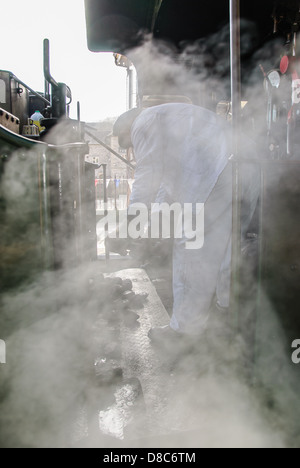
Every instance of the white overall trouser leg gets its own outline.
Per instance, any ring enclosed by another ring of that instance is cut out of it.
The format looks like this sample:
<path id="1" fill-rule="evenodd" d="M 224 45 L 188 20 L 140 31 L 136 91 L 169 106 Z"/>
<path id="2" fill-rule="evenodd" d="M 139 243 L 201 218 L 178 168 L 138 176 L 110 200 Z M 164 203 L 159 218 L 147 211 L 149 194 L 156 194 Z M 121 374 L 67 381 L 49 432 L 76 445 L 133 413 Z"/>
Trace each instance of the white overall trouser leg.
<path id="1" fill-rule="evenodd" d="M 173 314 L 170 325 L 175 331 L 190 334 L 201 334 L 205 329 L 209 317 L 209 313 L 215 293 L 220 269 L 230 241 L 232 229 L 232 168 L 230 163 L 220 177 L 218 182 L 205 205 L 204 246 L 198 250 L 185 250 L 185 240 L 175 240 L 173 258 L 173 283 L 174 301 Z"/>

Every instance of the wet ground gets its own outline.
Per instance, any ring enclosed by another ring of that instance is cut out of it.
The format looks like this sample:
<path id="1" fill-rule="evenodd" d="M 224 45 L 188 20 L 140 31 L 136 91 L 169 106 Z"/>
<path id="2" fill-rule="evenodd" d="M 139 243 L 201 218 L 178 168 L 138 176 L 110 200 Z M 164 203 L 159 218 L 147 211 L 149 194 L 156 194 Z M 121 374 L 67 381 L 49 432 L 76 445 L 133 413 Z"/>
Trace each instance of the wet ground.
<path id="1" fill-rule="evenodd" d="M 279 434 L 269 427 L 268 416 L 261 411 L 259 402 L 243 380 L 243 375 L 238 376 L 236 367 L 233 363 L 236 357 L 235 351 L 225 354 L 221 342 L 212 347 L 208 341 L 179 344 L 172 349 L 153 347 L 148 337 L 148 333 L 151 328 L 168 324 L 169 317 L 156 289 L 145 271 L 140 269 L 118 271 L 111 276 L 133 281 L 134 291 L 138 294 L 146 293 L 148 297 L 143 309 L 138 311 L 138 323 L 127 326 L 122 322 L 120 333 L 120 340 L 122 344 L 121 366 L 123 370 L 122 378 L 111 387 L 112 402 L 98 411 L 99 417 L 92 430 L 86 427 L 85 431 L 86 437 L 76 442 L 80 446 L 131 447 L 170 447 L 174 448 L 207 447 L 250 447 L 281 446 L 283 442 Z"/>
<path id="2" fill-rule="evenodd" d="M 194 342 L 175 343 L 173 347 L 154 347 L 148 337 L 150 328 L 169 324 L 169 315 L 163 303 L 171 305 L 171 291 L 168 285 L 170 268 L 163 269 L 154 277 L 155 270 L 148 266 L 149 275 L 142 268 L 128 268 L 128 261 L 120 260 L 114 263 L 84 267 L 70 272 L 47 276 L 27 290 L 3 298 L 1 306 L 11 315 L 15 314 L 20 322 L 20 329 L 7 340 L 8 364 L 0 368 L 0 445 L 4 447 L 172 447 L 176 448 L 201 447 L 280 447 L 285 445 L 284 430 L 263 399 L 246 381 L 239 357 L 240 347 L 228 342 L 225 336 L 207 336 Z M 35 311 L 44 313 L 45 319 L 27 321 Z M 110 272 L 103 275 L 101 270 Z"/>

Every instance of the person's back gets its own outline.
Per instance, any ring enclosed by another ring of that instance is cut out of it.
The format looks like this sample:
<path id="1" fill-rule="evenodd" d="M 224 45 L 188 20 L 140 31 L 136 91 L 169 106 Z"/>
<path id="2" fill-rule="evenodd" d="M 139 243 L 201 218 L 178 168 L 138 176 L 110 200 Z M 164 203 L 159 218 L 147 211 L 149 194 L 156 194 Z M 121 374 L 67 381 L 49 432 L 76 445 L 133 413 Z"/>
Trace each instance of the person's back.
<path id="1" fill-rule="evenodd" d="M 162 185 L 170 201 L 184 203 L 205 203 L 216 183 L 219 176 L 227 165 L 230 154 L 228 147 L 228 124 L 208 110 L 188 104 L 166 104 L 145 110 L 135 121 L 132 130 L 132 141 L 138 166 L 135 184 L 132 195 L 132 202 L 141 202 L 148 190 L 147 204 L 155 198 L 158 188 Z M 145 179 L 146 171 L 150 164 L 152 167 L 151 171 L 152 177 L 147 179 L 149 186 L 145 188 Z M 138 170 L 143 167 L 143 173 Z M 138 177 L 142 179 L 141 184 Z"/>

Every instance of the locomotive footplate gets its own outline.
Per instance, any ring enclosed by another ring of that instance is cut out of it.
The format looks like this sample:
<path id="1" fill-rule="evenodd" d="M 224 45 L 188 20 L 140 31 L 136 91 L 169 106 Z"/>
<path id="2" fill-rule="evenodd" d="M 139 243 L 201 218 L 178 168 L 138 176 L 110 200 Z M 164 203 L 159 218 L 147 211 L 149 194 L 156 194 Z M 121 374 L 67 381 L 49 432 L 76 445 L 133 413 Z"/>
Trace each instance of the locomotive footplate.
<path id="1" fill-rule="evenodd" d="M 132 304 L 129 308 L 118 310 L 117 314 L 120 319 L 118 331 L 114 328 L 111 335 L 110 346 L 115 359 L 96 363 L 99 367 L 99 376 L 107 364 L 108 383 L 104 384 L 102 372 L 101 385 L 98 392 L 87 401 L 95 401 L 84 409 L 85 418 L 81 415 L 81 429 L 77 422 L 77 432 L 82 437 L 75 441 L 75 446 L 84 447 L 126 448 L 135 447 L 169 447 L 173 448 L 214 447 L 221 443 L 223 447 L 240 446 L 259 447 L 265 444 L 277 446 L 281 444 L 280 437 L 272 432 L 268 433 L 268 426 L 263 417 L 252 406 L 255 398 L 241 377 L 241 370 L 235 367 L 238 351 L 224 346 L 224 341 L 221 336 L 212 342 L 206 337 L 188 338 L 188 345 L 184 350 L 179 343 L 167 352 L 155 347 L 147 336 L 151 328 L 169 324 L 169 317 L 161 301 L 153 284 L 144 270 L 138 269 L 129 269 L 106 275 L 106 279 L 133 283 L 132 293 L 145 298 L 143 307 Z M 101 319 L 94 329 L 95 335 L 102 336 Z M 264 436 L 256 428 L 262 424 L 267 430 Z M 128 311 L 132 314 L 128 322 Z M 255 404 L 258 409 L 260 405 L 256 400 Z"/>
<path id="2" fill-rule="evenodd" d="M 101 409 L 93 433 L 89 432 L 89 437 L 79 442 L 80 446 L 97 446 L 129 448 L 166 447 L 174 448 L 247 446 L 252 447 L 281 446 L 282 438 L 269 427 L 267 419 L 261 412 L 259 397 L 254 395 L 243 379 L 240 368 L 236 366 L 239 350 L 224 346 L 224 340 L 221 336 L 212 340 L 208 337 L 188 338 L 190 347 L 183 348 L 175 345 L 169 354 L 154 346 L 147 335 L 153 327 L 160 327 L 168 324 L 170 319 L 153 284 L 144 270 L 138 269 L 130 269 L 114 273 L 110 278 L 120 278 L 124 281 L 132 281 L 134 294 L 146 297 L 143 307 L 133 307 L 132 311 L 138 315 L 137 322 L 128 323 L 124 312 L 120 327 L 120 337 L 122 378 L 113 390 L 114 400 Z M 263 433 L 259 428 L 264 427 Z"/>
<path id="3" fill-rule="evenodd" d="M 109 318 L 105 312 L 96 321 L 93 328 L 93 334 L 97 341 L 97 334 L 101 345 L 97 348 L 102 350 L 95 362 L 96 373 L 98 377 L 99 391 L 87 397 L 76 422 L 73 428 L 73 438 L 75 445 L 116 447 L 132 443 L 139 438 L 154 435 L 159 431 L 165 433 L 166 429 L 160 426 L 164 409 L 166 405 L 166 396 L 163 381 L 165 377 L 165 371 L 162 367 L 159 359 L 152 347 L 148 334 L 151 328 L 165 325 L 169 323 L 169 317 L 154 287 L 145 271 L 140 269 L 131 269 L 104 276 L 107 284 L 115 284 L 116 288 L 114 293 L 117 297 L 119 285 L 121 296 L 114 302 Z M 109 337 L 103 349 L 103 328 L 105 324 L 105 332 Z M 92 283 L 97 286 L 97 277 Z M 120 288 L 129 287 L 125 292 Z M 102 393 L 106 393 L 105 399 Z M 82 437 L 85 433 L 88 437 Z"/>
<path id="4" fill-rule="evenodd" d="M 275 447 L 282 446 L 281 439 L 268 424 L 259 401 L 241 377 L 241 369 L 235 367 L 238 350 L 228 348 L 220 337 L 211 344 L 204 337 L 195 339 L 197 344 L 185 351 L 176 342 L 170 353 L 161 352 L 148 338 L 150 328 L 167 325 L 170 320 L 153 284 L 144 270 L 138 269 L 125 270 L 112 274 L 99 274 L 99 264 L 81 266 L 71 271 L 46 274 L 30 287 L 13 294 L 3 295 L 1 303 L 3 322 L 18 323 L 19 327 L 4 336 L 4 325 L 0 327 L 6 346 L 6 364 L 0 366 L 0 447 L 91 447 L 95 448 L 166 447 L 183 448 L 224 446 Z M 40 311 L 40 319 L 35 318 Z"/>

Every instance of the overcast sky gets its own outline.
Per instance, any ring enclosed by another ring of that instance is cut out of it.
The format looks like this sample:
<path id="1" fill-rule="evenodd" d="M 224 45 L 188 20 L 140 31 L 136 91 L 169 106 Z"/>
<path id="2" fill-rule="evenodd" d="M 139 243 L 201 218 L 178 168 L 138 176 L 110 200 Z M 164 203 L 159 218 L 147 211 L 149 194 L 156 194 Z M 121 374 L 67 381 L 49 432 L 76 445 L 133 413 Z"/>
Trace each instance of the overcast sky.
<path id="1" fill-rule="evenodd" d="M 84 0 L 40 0 L 36 2 L 26 2 L 22 0 L 0 0 L 1 33 L 0 52 L 0 69 L 11 71 L 27 84 L 37 91 L 44 91 L 43 66 L 43 39 L 47 37 L 50 41 L 51 65 L 51 72 L 56 81 L 68 83 L 73 93 L 73 103 L 71 109 L 71 117 L 76 118 L 76 102 L 81 101 L 81 119 L 89 122 L 102 120 L 108 117 L 116 116 L 126 111 L 126 70 L 115 66 L 112 54 L 96 54 L 89 51 L 87 45 L 84 5 Z"/>

